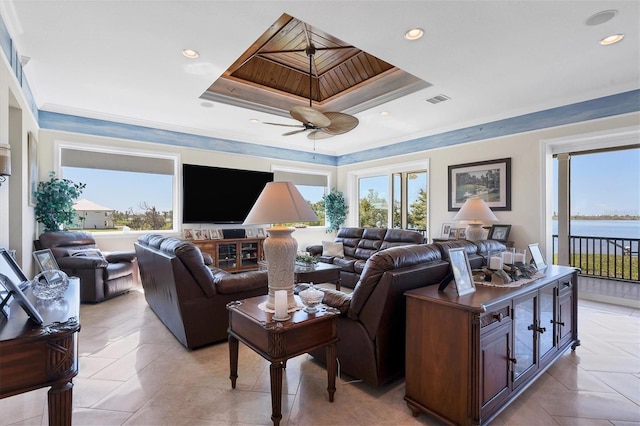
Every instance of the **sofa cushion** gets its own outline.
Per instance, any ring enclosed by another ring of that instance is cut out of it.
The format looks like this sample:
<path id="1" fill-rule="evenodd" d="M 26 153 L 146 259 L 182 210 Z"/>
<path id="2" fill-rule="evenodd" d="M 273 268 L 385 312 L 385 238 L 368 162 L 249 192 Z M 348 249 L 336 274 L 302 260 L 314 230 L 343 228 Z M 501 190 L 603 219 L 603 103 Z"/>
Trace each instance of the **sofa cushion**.
<path id="1" fill-rule="evenodd" d="M 333 257 L 344 257 L 344 246 L 342 242 L 323 241 L 322 243 L 323 247 L 322 256 Z"/>
<path id="2" fill-rule="evenodd" d="M 424 238 L 422 234 L 417 231 L 398 229 L 387 229 L 382 243 L 380 249 L 385 249 L 401 245 L 414 244 L 421 244 L 424 242 Z"/>
<path id="3" fill-rule="evenodd" d="M 356 259 L 350 258 L 342 258 L 337 257 L 333 258 L 333 264 L 336 265 L 340 266 L 342 271 L 347 272 L 355 272 L 354 268 L 354 264 L 356 261 Z"/>
<path id="4" fill-rule="evenodd" d="M 380 280 L 381 276 L 387 271 L 429 262 L 441 260 L 441 254 L 438 248 L 430 244 L 422 245 L 407 245 L 394 247 L 377 252 L 368 259 L 358 282 L 352 294 L 352 299 L 348 316 L 353 319 L 357 319 L 359 314 L 376 286 Z"/>

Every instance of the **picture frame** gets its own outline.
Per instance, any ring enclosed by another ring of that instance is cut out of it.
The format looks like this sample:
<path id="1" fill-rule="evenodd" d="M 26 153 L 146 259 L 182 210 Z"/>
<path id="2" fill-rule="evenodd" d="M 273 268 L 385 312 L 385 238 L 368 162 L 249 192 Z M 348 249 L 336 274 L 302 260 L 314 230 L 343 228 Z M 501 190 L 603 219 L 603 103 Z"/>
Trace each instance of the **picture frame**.
<path id="1" fill-rule="evenodd" d="M 245 237 L 248 238 L 254 238 L 254 229 L 250 228 L 247 228 L 245 232 Z"/>
<path id="2" fill-rule="evenodd" d="M 450 232 L 452 227 L 453 227 L 453 223 L 442 223 L 440 237 L 442 239 L 449 239 Z"/>
<path id="3" fill-rule="evenodd" d="M 257 231 L 257 237 L 260 238 L 266 238 L 265 228 L 258 228 Z"/>
<path id="4" fill-rule="evenodd" d="M 463 228 L 457 228 L 457 239 L 460 240 L 466 240 L 466 227 L 461 227 Z"/>
<path id="5" fill-rule="evenodd" d="M 4 290 L 0 291 L 3 298 L 0 303 L 2 306 L 2 313 L 8 316 L 8 310 L 5 310 L 9 304 L 15 301 L 22 307 L 32 321 L 41 326 L 44 322 L 42 317 L 35 307 L 24 294 L 20 285 L 29 282 L 24 273 L 15 260 L 6 249 L 2 248 L 0 251 L 0 285 Z"/>
<path id="6" fill-rule="evenodd" d="M 220 229 L 210 229 L 209 234 L 210 232 L 210 238 L 213 239 L 222 239 L 222 234 Z"/>
<path id="7" fill-rule="evenodd" d="M 209 234 L 210 233 L 206 230 L 201 229 L 197 229 L 195 230 L 194 231 L 194 240 L 204 240 L 208 238 Z"/>
<path id="8" fill-rule="evenodd" d="M 59 270 L 57 262 L 51 250 L 49 249 L 45 249 L 41 250 L 33 251 L 33 256 L 37 264 L 41 271 Z"/>
<path id="9" fill-rule="evenodd" d="M 467 199 L 475 196 L 483 199 L 493 211 L 511 211 L 511 158 L 500 159 L 478 162 L 453 165 L 448 166 L 448 211 L 458 211 Z"/>
<path id="10" fill-rule="evenodd" d="M 183 229 L 183 236 L 185 240 L 193 240 L 194 238 L 193 230 L 191 229 Z"/>
<path id="11" fill-rule="evenodd" d="M 36 194 L 38 182 L 37 141 L 32 132 L 28 132 L 27 146 L 28 162 L 28 198 L 29 206 L 35 206 L 37 201 L 35 193 Z"/>
<path id="12" fill-rule="evenodd" d="M 547 266 L 545 262 L 544 257 L 538 243 L 532 243 L 528 245 L 528 248 L 532 258 L 532 262 L 538 271 L 542 270 Z"/>
<path id="13" fill-rule="evenodd" d="M 449 256 L 453 277 L 454 286 L 458 296 L 461 296 L 475 292 L 476 289 L 467 255 L 464 247 L 455 248 L 449 249 Z"/>
<path id="14" fill-rule="evenodd" d="M 511 225 L 501 225 L 495 224 L 497 225 L 492 225 L 490 229 L 488 234 L 487 239 L 492 240 L 503 242 L 507 242 L 510 233 Z"/>
<path id="15" fill-rule="evenodd" d="M 457 238 L 457 228 L 452 227 L 450 230 L 449 236 L 448 239 L 451 240 L 456 240 Z"/>

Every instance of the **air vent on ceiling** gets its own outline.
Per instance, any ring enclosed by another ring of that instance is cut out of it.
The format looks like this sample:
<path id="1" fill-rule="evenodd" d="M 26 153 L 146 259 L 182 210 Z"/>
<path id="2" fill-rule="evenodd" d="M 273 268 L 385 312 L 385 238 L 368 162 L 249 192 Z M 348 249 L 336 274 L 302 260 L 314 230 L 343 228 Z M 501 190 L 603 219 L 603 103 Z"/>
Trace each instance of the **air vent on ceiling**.
<path id="1" fill-rule="evenodd" d="M 428 102 L 435 104 L 446 101 L 450 99 L 448 96 L 441 94 L 436 96 L 435 96 L 426 100 Z"/>

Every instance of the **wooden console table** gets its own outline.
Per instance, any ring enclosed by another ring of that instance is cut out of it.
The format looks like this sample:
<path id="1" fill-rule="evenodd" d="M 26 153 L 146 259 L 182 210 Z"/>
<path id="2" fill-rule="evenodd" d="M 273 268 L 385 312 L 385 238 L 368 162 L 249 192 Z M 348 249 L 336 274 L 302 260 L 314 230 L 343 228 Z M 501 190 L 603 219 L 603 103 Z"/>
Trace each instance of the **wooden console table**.
<path id="1" fill-rule="evenodd" d="M 323 306 L 314 314 L 309 314 L 302 310 L 291 312 L 291 318 L 285 321 L 276 321 L 272 319 L 273 314 L 263 310 L 258 306 L 267 300 L 267 296 L 260 296 L 239 301 L 232 302 L 227 305 L 229 312 L 229 330 L 230 378 L 233 389 L 237 380 L 239 340 L 271 363 L 270 370 L 272 409 L 271 421 L 278 426 L 282 417 L 281 409 L 282 393 L 282 371 L 288 359 L 324 346 L 326 350 L 329 401 L 333 403 L 337 370 L 336 350 L 338 310 Z"/>
<path id="2" fill-rule="evenodd" d="M 574 349 L 578 345 L 577 290 L 577 273 L 574 268 L 552 265 L 543 270 L 545 277 L 519 287 L 492 287 L 476 284 L 476 292 L 459 297 L 451 286 L 439 293 L 437 285 L 407 291 L 406 330 L 406 402 L 414 416 L 425 412 L 448 424 L 467 425 L 487 424 L 529 386 L 556 360 L 570 347 Z"/>
<path id="3" fill-rule="evenodd" d="M 80 329 L 79 316 L 80 305 L 79 284 L 72 282 L 62 298 L 45 301 L 36 299 L 29 288 L 25 294 L 37 309 L 44 319 L 44 325 L 40 326 L 30 321 L 27 315 L 15 301 L 11 303 L 9 319 L 0 315 L 0 399 L 44 387 L 51 386 L 48 395 L 48 425 L 72 425 L 72 380 L 78 372 L 77 335 Z"/>

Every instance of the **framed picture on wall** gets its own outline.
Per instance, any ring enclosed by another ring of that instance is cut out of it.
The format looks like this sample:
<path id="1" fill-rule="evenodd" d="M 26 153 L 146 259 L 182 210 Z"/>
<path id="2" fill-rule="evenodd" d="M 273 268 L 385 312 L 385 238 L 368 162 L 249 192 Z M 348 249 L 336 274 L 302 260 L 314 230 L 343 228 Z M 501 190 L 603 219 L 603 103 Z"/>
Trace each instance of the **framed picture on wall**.
<path id="1" fill-rule="evenodd" d="M 481 197 L 493 211 L 511 211 L 511 158 L 504 158 L 495 160 L 462 164 L 448 166 L 448 211 L 458 211 L 467 199 L 473 197 Z"/>

